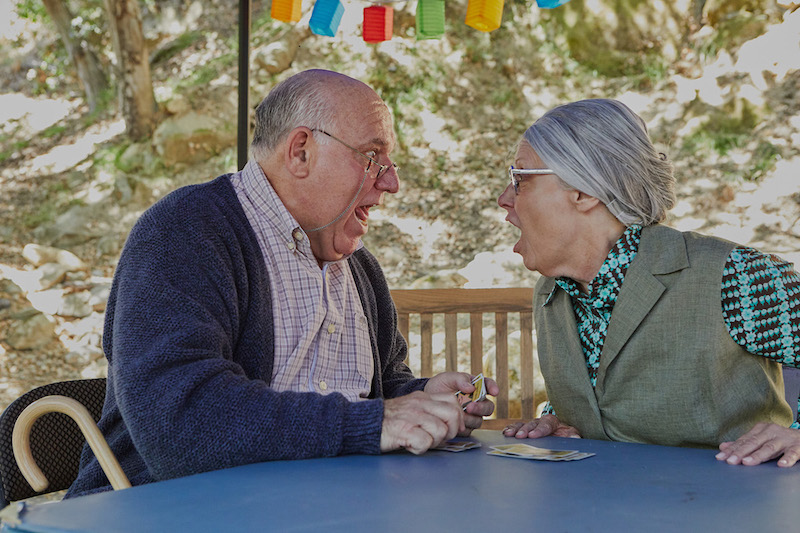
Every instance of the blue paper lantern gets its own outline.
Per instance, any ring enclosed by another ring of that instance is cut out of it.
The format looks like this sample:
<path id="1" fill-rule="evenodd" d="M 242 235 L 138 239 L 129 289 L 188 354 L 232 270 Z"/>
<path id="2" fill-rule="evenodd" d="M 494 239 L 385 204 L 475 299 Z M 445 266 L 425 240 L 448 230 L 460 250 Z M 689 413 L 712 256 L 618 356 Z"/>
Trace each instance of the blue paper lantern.
<path id="1" fill-rule="evenodd" d="M 314 34 L 325 36 L 333 37 L 338 29 L 344 12 L 344 8 L 340 0 L 316 0 L 309 23 L 309 27 Z"/>
<path id="2" fill-rule="evenodd" d="M 536 0 L 538 8 L 552 9 L 556 8 L 568 2 L 570 0 Z"/>

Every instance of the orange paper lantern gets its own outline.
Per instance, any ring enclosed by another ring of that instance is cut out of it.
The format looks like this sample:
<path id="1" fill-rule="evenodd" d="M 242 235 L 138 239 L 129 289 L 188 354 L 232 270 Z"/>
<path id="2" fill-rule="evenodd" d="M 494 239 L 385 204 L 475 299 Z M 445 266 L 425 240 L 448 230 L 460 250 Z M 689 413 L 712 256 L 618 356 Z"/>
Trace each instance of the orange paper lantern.
<path id="1" fill-rule="evenodd" d="M 298 22 L 301 17 L 301 6 L 302 0 L 272 0 L 271 15 L 272 19 L 287 22 Z"/>
<path id="2" fill-rule="evenodd" d="M 382 5 L 375 5 L 364 8 L 362 29 L 364 42 L 375 43 L 390 40 L 392 35 L 393 27 L 393 8 Z"/>
<path id="3" fill-rule="evenodd" d="M 504 0 L 469 0 L 467 8 L 467 13 L 465 23 L 469 26 L 484 32 L 490 32 L 500 27 L 502 16 Z"/>

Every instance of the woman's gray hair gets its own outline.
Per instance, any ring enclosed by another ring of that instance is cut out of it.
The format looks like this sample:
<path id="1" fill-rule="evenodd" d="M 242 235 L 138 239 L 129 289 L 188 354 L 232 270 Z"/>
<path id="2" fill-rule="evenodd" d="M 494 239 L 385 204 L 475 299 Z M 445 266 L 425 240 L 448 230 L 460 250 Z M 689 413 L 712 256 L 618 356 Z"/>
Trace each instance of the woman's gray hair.
<path id="1" fill-rule="evenodd" d="M 599 199 L 619 221 L 627 226 L 633 224 L 650 225 L 664 220 L 668 211 L 675 203 L 673 167 L 664 154 L 659 154 L 650 140 L 644 121 L 621 102 L 609 99 L 588 99 L 559 106 L 549 111 L 535 122 L 524 134 L 524 138 L 536 152 L 547 167 L 552 169 L 565 184 Z"/>
<path id="2" fill-rule="evenodd" d="M 252 155 L 258 161 L 269 156 L 294 128 L 301 126 L 326 130 L 332 128 L 337 108 L 337 103 L 331 87 L 331 76 L 343 76 L 337 73 L 320 70 L 308 70 L 290 77 L 276 85 L 256 108 L 254 133 L 251 148 Z M 317 142 L 325 145 L 328 141 L 328 136 L 317 136 Z"/>

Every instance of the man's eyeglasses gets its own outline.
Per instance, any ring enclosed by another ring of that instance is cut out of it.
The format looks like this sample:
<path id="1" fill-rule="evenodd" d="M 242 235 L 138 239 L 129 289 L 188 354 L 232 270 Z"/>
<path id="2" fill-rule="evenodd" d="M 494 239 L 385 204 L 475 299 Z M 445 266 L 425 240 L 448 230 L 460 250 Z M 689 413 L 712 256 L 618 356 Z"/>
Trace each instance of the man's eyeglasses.
<path id="1" fill-rule="evenodd" d="M 389 165 L 382 165 L 373 158 L 378 155 L 374 152 L 368 152 L 373 154 L 373 157 L 370 156 L 358 150 L 342 140 L 331 134 L 323 130 L 316 128 L 311 128 L 311 131 L 322 133 L 340 143 L 354 152 L 360 155 L 368 160 L 367 166 L 365 170 L 365 173 L 369 174 L 374 165 L 378 169 L 374 179 L 378 179 L 390 168 L 394 168 L 395 172 L 396 172 L 400 169 L 394 162 Z"/>
<path id="2" fill-rule="evenodd" d="M 519 195 L 519 184 L 520 182 L 519 175 L 542 175 L 555 174 L 554 170 L 545 168 L 535 169 L 517 169 L 512 166 L 508 167 L 508 175 L 516 195 Z"/>

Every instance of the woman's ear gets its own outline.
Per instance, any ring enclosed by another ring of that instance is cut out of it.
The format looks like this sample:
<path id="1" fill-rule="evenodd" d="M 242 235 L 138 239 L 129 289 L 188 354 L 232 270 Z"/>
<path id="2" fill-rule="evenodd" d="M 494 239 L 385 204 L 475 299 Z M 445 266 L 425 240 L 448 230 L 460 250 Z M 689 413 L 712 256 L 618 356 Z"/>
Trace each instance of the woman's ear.
<path id="1" fill-rule="evenodd" d="M 576 189 L 573 189 L 570 193 L 570 199 L 573 203 L 577 211 L 584 213 L 588 212 L 597 206 L 602 204 L 599 199 Z"/>
<path id="2" fill-rule="evenodd" d="M 313 136 L 310 129 L 303 127 L 297 127 L 290 132 L 286 140 L 284 155 L 285 165 L 288 171 L 298 178 L 304 178 L 308 176 L 310 171 L 310 167 L 311 151 L 314 145 Z"/>

